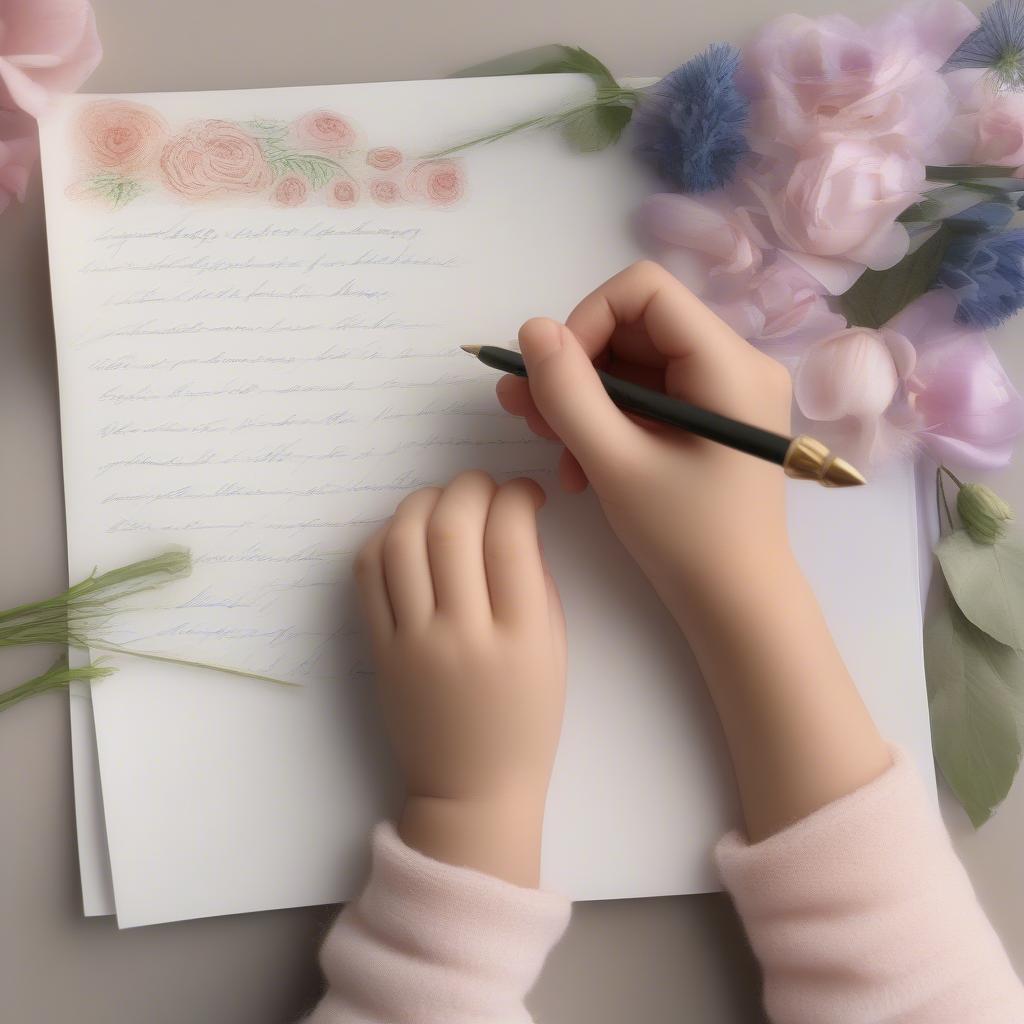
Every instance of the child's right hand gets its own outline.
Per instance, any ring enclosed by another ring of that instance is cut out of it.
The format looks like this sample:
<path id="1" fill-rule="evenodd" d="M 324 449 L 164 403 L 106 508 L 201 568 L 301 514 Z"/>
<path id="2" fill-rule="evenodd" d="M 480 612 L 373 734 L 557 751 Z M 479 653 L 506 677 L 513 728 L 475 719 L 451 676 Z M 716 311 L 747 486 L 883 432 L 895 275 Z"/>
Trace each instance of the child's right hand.
<path id="1" fill-rule="evenodd" d="M 615 276 L 578 304 L 564 326 L 549 320 L 530 320 L 519 332 L 530 380 L 503 378 L 498 393 L 505 409 L 525 417 L 536 433 L 563 440 L 562 484 L 576 491 L 592 483 L 612 527 L 642 567 L 688 637 L 717 708 L 735 768 L 750 839 L 765 837 L 880 775 L 892 761 L 836 649 L 814 595 L 789 549 L 784 504 L 784 475 L 778 467 L 680 431 L 638 422 L 617 409 L 604 392 L 591 360 L 612 372 L 707 408 L 783 434 L 789 429 L 790 388 L 787 370 L 736 335 L 678 281 L 657 265 L 644 261 Z"/>
<path id="2" fill-rule="evenodd" d="M 592 484 L 612 526 L 677 617 L 687 615 L 688 595 L 698 590 L 707 602 L 714 586 L 730 587 L 753 573 L 770 573 L 778 559 L 789 559 L 784 503 L 784 475 L 777 466 L 682 432 L 636 420 L 619 410 L 608 398 L 592 365 L 715 411 L 781 433 L 789 432 L 790 375 L 779 363 L 753 348 L 721 321 L 682 284 L 657 264 L 641 261 L 612 278 L 577 305 L 564 326 L 547 319 L 531 319 L 520 330 L 520 343 L 530 380 L 507 376 L 498 385 L 499 400 L 508 411 L 526 418 L 533 431 L 566 444 L 561 467 L 562 484 L 572 491 Z"/>

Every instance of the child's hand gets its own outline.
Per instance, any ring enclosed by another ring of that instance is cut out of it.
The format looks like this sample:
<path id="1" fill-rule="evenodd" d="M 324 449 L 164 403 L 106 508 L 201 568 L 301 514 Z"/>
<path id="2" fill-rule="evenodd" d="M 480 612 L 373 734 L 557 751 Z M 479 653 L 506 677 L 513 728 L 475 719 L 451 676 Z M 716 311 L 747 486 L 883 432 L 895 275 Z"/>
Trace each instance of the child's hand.
<path id="1" fill-rule="evenodd" d="M 608 398 L 591 364 L 594 359 L 616 374 L 724 414 L 785 434 L 789 429 L 790 388 L 787 370 L 740 338 L 672 276 L 653 263 L 639 263 L 612 278 L 578 305 L 564 327 L 550 320 L 530 320 L 519 333 L 530 380 L 503 378 L 498 392 L 505 409 L 525 417 L 535 432 L 565 441 L 561 480 L 572 490 L 592 483 L 612 526 L 640 564 L 686 632 L 719 713 L 735 767 L 750 838 L 762 838 L 873 779 L 888 767 L 891 758 L 838 654 L 814 596 L 789 550 L 784 509 L 784 475 L 778 467 L 676 430 L 643 424 L 619 411 Z"/>
<path id="2" fill-rule="evenodd" d="M 710 600 L 709 588 L 731 588 L 754 572 L 771 572 L 774 559 L 788 556 L 783 473 L 775 466 L 689 434 L 634 419 L 617 409 L 604 392 L 591 361 L 610 372 L 718 412 L 783 434 L 789 431 L 790 396 L 789 374 L 779 363 L 754 349 L 722 322 L 674 277 L 654 263 L 642 262 L 613 277 L 578 305 L 564 326 L 543 318 L 528 321 L 519 333 L 530 381 L 508 375 L 499 382 L 498 395 L 506 410 L 524 417 L 535 432 L 565 442 L 560 478 L 569 490 L 581 490 L 590 479 L 610 522 L 677 617 L 687 613 L 688 595 L 697 589 Z"/>
<path id="3" fill-rule="evenodd" d="M 356 573 L 363 605 L 371 627 L 383 712 L 407 789 L 407 803 L 398 829 L 407 843 L 438 859 L 469 866 L 523 885 L 536 885 L 544 804 L 562 720 L 566 660 L 564 620 L 557 593 L 542 561 L 536 527 L 536 511 L 543 502 L 543 492 L 533 481 L 516 480 L 499 487 L 484 473 L 465 473 L 444 488 L 427 488 L 404 498 L 391 521 L 370 540 L 357 559 Z"/>

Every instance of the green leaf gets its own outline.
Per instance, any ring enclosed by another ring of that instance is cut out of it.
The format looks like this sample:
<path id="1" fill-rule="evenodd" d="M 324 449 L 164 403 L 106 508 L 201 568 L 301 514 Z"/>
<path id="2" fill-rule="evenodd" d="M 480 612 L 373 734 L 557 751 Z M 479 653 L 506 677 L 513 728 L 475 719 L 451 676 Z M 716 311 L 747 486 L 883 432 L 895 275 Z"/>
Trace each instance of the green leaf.
<path id="1" fill-rule="evenodd" d="M 287 122 L 278 120 L 262 119 L 254 119 L 252 120 L 240 122 L 240 125 L 251 131 L 263 134 L 274 134 L 287 132 L 288 128 Z"/>
<path id="2" fill-rule="evenodd" d="M 943 181 L 960 182 L 964 180 L 1005 177 L 1007 171 L 1012 169 L 1005 165 L 952 165 L 944 166 L 928 165 L 926 169 L 926 178 L 932 182 Z M 1023 181 L 1020 187 L 1024 187 Z"/>
<path id="3" fill-rule="evenodd" d="M 933 282 L 951 239 L 951 232 L 941 224 L 926 241 L 892 268 L 882 271 L 866 270 L 841 298 L 841 307 L 851 326 L 862 326 L 878 329 L 911 302 L 929 289 Z"/>
<path id="4" fill-rule="evenodd" d="M 301 175 L 307 179 L 314 190 L 320 188 L 333 178 L 341 167 L 339 163 L 331 159 L 317 154 L 301 154 L 285 152 L 269 152 L 267 158 L 278 178 L 290 173 Z"/>
<path id="5" fill-rule="evenodd" d="M 463 69 L 450 76 L 455 78 L 558 73 L 581 73 L 589 76 L 599 88 L 605 87 L 618 88 L 618 84 L 607 67 L 598 59 L 583 49 L 559 44 L 551 44 L 521 51 Z"/>
<path id="6" fill-rule="evenodd" d="M 581 112 L 565 123 L 563 130 L 564 136 L 573 147 L 582 152 L 592 152 L 600 150 L 616 142 L 632 116 L 632 108 L 621 104 L 595 105 Z"/>
<path id="7" fill-rule="evenodd" d="M 897 219 L 900 223 L 916 223 L 943 220 L 960 214 L 981 201 L 980 195 L 999 201 L 1007 202 L 1007 196 L 1000 190 L 981 187 L 971 181 L 938 187 L 929 191 L 921 201 L 907 208 Z"/>
<path id="8" fill-rule="evenodd" d="M 1019 655 L 972 625 L 947 594 L 924 626 L 924 649 L 934 756 L 940 770 L 976 828 L 983 824 L 1009 792 L 1021 760 L 1021 742 L 1018 721 L 1024 672 L 1024 663 Z"/>
<path id="9" fill-rule="evenodd" d="M 972 624 L 997 641 L 1018 651 L 1024 650 L 1024 545 L 1014 536 L 1003 537 L 990 544 L 980 544 L 974 541 L 965 529 L 959 528 L 941 538 L 935 546 L 935 552 L 950 590 L 960 610 Z"/>
<path id="10" fill-rule="evenodd" d="M 100 174 L 85 182 L 85 187 L 99 197 L 110 203 L 115 209 L 123 206 L 145 191 L 145 187 L 138 181 L 114 174 Z"/>

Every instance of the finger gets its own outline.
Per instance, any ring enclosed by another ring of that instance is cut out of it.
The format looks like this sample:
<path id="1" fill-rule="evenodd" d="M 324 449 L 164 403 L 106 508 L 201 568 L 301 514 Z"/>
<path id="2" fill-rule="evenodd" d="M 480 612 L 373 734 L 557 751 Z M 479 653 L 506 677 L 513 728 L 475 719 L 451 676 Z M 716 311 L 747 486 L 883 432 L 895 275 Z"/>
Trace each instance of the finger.
<path id="1" fill-rule="evenodd" d="M 484 534 L 484 560 L 492 610 L 495 618 L 509 622 L 522 622 L 544 607 L 545 593 L 544 572 L 538 537 L 536 514 L 544 501 L 544 492 L 533 480 L 517 479 L 500 486 L 491 503 Z"/>
<path id="2" fill-rule="evenodd" d="M 496 388 L 496 392 L 499 402 L 504 409 L 512 415 L 523 416 L 529 411 L 536 408 L 530 395 L 528 382 L 523 378 L 511 374 L 507 374 L 499 378 Z"/>
<path id="3" fill-rule="evenodd" d="M 520 331 L 520 346 L 528 369 L 530 390 L 538 410 L 544 419 L 573 453 L 591 478 L 604 470 L 611 470 L 623 463 L 642 441 L 643 432 L 618 410 L 607 394 L 594 366 L 572 331 L 552 320 L 538 318 L 525 323 Z"/>
<path id="4" fill-rule="evenodd" d="M 526 414 L 525 421 L 530 430 L 539 436 L 548 440 L 559 440 L 559 436 L 549 424 L 544 419 L 539 412 L 531 411 Z"/>
<path id="5" fill-rule="evenodd" d="M 567 493 L 580 493 L 586 490 L 589 482 L 585 472 L 573 455 L 568 449 L 564 449 L 559 460 L 558 473 L 560 484 Z"/>
<path id="6" fill-rule="evenodd" d="M 354 572 L 360 603 L 369 626 L 374 645 L 378 645 L 390 639 L 395 627 L 394 617 L 388 596 L 383 563 L 383 546 L 388 529 L 386 525 L 376 531 L 359 551 L 354 562 Z"/>
<path id="7" fill-rule="evenodd" d="M 427 529 L 427 549 L 438 610 L 460 616 L 490 615 L 490 602 L 483 556 L 483 538 L 491 501 L 497 488 L 493 480 L 485 473 L 473 471 L 458 475 L 445 489 L 433 510 Z"/>
<path id="8" fill-rule="evenodd" d="M 426 625 L 435 612 L 435 597 L 427 549 L 426 533 L 431 514 L 441 495 L 440 488 L 427 488 L 407 495 L 398 506 L 383 541 L 383 560 L 384 576 L 396 627 L 400 629 L 419 629 Z"/>
<path id="9" fill-rule="evenodd" d="M 670 391 L 713 398 L 723 387 L 728 388 L 729 367 L 736 352 L 750 347 L 679 281 L 658 265 L 645 260 L 634 265 L 612 278 L 584 299 L 568 318 L 567 325 L 579 339 L 581 347 L 592 357 L 598 355 L 615 339 L 615 351 L 624 359 L 650 366 L 657 366 L 660 358 L 674 361 Z"/>
<path id="10" fill-rule="evenodd" d="M 564 667 L 567 656 L 567 631 L 564 610 L 554 578 L 545 564 L 544 569 L 544 578 L 547 601 L 548 618 L 553 642 L 557 654 Z"/>

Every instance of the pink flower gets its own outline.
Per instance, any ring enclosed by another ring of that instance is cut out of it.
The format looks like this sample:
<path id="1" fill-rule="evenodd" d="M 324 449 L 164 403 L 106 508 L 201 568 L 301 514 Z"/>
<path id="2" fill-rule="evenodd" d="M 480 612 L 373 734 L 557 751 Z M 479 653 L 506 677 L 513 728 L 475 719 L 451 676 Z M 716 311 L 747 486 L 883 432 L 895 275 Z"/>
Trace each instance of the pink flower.
<path id="1" fill-rule="evenodd" d="M 701 295 L 721 318 L 752 343 L 769 345 L 776 354 L 790 353 L 845 327 L 845 319 L 830 309 L 824 296 L 827 289 L 785 253 L 772 250 L 755 220 L 764 216 L 745 207 L 737 190 L 733 189 L 700 198 L 674 194 L 648 196 L 638 212 L 637 229 L 657 252 L 660 261 Z"/>
<path id="2" fill-rule="evenodd" d="M 752 100 L 753 148 L 772 153 L 779 144 L 800 150 L 817 141 L 884 140 L 883 144 L 920 157 L 925 147 L 941 132 L 952 113 L 952 102 L 938 69 L 964 38 L 978 26 L 978 20 L 963 4 L 949 0 L 934 0 L 897 9 L 866 28 L 839 14 L 814 19 L 794 14 L 782 16 L 767 25 L 743 52 L 741 87 Z"/>
<path id="3" fill-rule="evenodd" d="M 844 428 L 857 456 L 877 463 L 889 448 L 904 449 L 921 446 L 937 459 L 978 468 L 998 468 L 1009 463 L 1014 440 L 1024 432 L 1024 400 L 1014 388 L 982 332 L 963 327 L 954 320 L 955 298 L 936 290 L 917 299 L 879 331 L 852 327 L 810 347 L 804 354 L 795 372 L 794 393 L 800 411 L 811 420 L 833 422 Z"/>
<path id="4" fill-rule="evenodd" d="M 671 266 L 674 254 L 664 250 L 686 250 L 696 255 L 696 272 L 705 279 L 696 285 L 700 290 L 710 278 L 722 275 L 734 276 L 737 286 L 744 285 L 761 266 L 766 242 L 743 207 L 736 204 L 726 195 L 697 198 L 685 195 L 657 194 L 647 198 L 638 210 L 637 227 L 642 236 L 660 250 L 666 264 Z"/>
<path id="5" fill-rule="evenodd" d="M 830 308 L 824 296 L 822 286 L 805 271 L 780 253 L 772 264 L 754 274 L 739 294 L 728 300 L 719 302 L 709 295 L 709 306 L 741 336 L 778 356 L 796 353 L 808 345 L 834 335 L 846 327 L 845 317 Z"/>
<path id="6" fill-rule="evenodd" d="M 24 202 L 30 172 L 35 162 L 38 150 L 35 127 L 30 117 L 19 111 L 0 111 L 0 213 L 8 206 L 12 197 Z"/>
<path id="7" fill-rule="evenodd" d="M 458 163 L 454 161 L 427 161 L 417 165 L 409 175 L 408 184 L 412 194 L 426 199 L 434 205 L 449 206 L 458 201 L 464 194 L 465 185 L 463 173 Z"/>
<path id="8" fill-rule="evenodd" d="M 207 120 L 192 123 L 166 145 L 160 157 L 160 163 L 167 188 L 188 199 L 202 199 L 223 194 L 252 194 L 268 189 L 274 178 L 257 141 L 229 121 Z"/>
<path id="9" fill-rule="evenodd" d="M 353 206 L 359 199 L 359 186 L 351 180 L 334 181 L 329 188 L 328 199 L 334 205 L 345 207 Z"/>
<path id="10" fill-rule="evenodd" d="M 318 110 L 305 114 L 294 122 L 294 129 L 296 136 L 304 145 L 317 150 L 328 152 L 342 152 L 352 148 L 356 138 L 355 130 L 345 118 L 331 111 L 325 110 Z"/>
<path id="11" fill-rule="evenodd" d="M 805 416 L 816 421 L 836 421 L 849 418 L 871 433 L 878 421 L 890 406 L 900 382 L 912 369 L 916 354 L 909 340 L 894 330 L 853 327 L 844 329 L 814 345 L 805 352 L 794 376 L 794 396 L 798 406 Z"/>
<path id="12" fill-rule="evenodd" d="M 955 301 L 940 292 L 926 294 L 893 319 L 892 326 L 911 335 L 917 347 L 917 361 L 906 377 L 904 406 L 894 409 L 889 417 L 903 429 L 911 432 L 936 459 L 974 468 L 1001 468 L 1011 460 L 1014 440 L 1024 433 L 1024 400 L 1014 387 L 982 332 L 967 328 L 953 320 Z"/>
<path id="13" fill-rule="evenodd" d="M 850 284 L 865 265 L 874 269 L 890 268 L 906 254 L 909 240 L 906 231 L 895 218 L 918 198 L 925 186 L 924 166 L 918 161 L 862 141 L 841 141 L 812 153 L 799 160 L 788 175 L 783 167 L 772 182 L 746 172 L 744 182 L 760 199 L 782 248 L 843 261 L 851 268 Z"/>
<path id="14" fill-rule="evenodd" d="M 87 104 L 77 114 L 74 127 L 76 143 L 87 164 L 95 169 L 114 170 L 127 174 L 138 172 L 155 164 L 166 141 L 168 132 L 165 123 L 158 113 L 151 108 L 134 102 L 114 100 L 99 100 Z"/>
<path id="15" fill-rule="evenodd" d="M 368 151 L 366 155 L 366 161 L 370 166 L 380 170 L 389 170 L 401 163 L 403 158 L 401 151 L 394 147 L 376 147 Z"/>
<path id="16" fill-rule="evenodd" d="M 51 94 L 73 92 L 88 78 L 101 59 L 102 51 L 91 6 L 86 0 L 1 0 L 0 5 L 0 108 L 18 107 L 36 117 L 46 111 Z"/>
<path id="17" fill-rule="evenodd" d="M 403 196 L 399 185 L 393 180 L 378 178 L 370 181 L 369 190 L 371 198 L 380 205 L 393 205 L 402 201 Z"/>
<path id="18" fill-rule="evenodd" d="M 274 190 L 273 196 L 276 203 L 283 206 L 292 207 L 300 205 L 305 202 L 308 194 L 308 184 L 305 179 L 297 175 L 287 175 L 281 179 Z"/>
<path id="19" fill-rule="evenodd" d="M 959 98 L 960 106 L 948 129 L 939 140 L 929 156 L 930 162 L 946 164 L 964 164 L 969 163 L 1001 165 L 1017 169 L 1024 167 L 1024 96 L 1015 91 L 997 88 L 981 70 L 964 69 L 953 72 L 946 76 L 952 91 Z"/>

